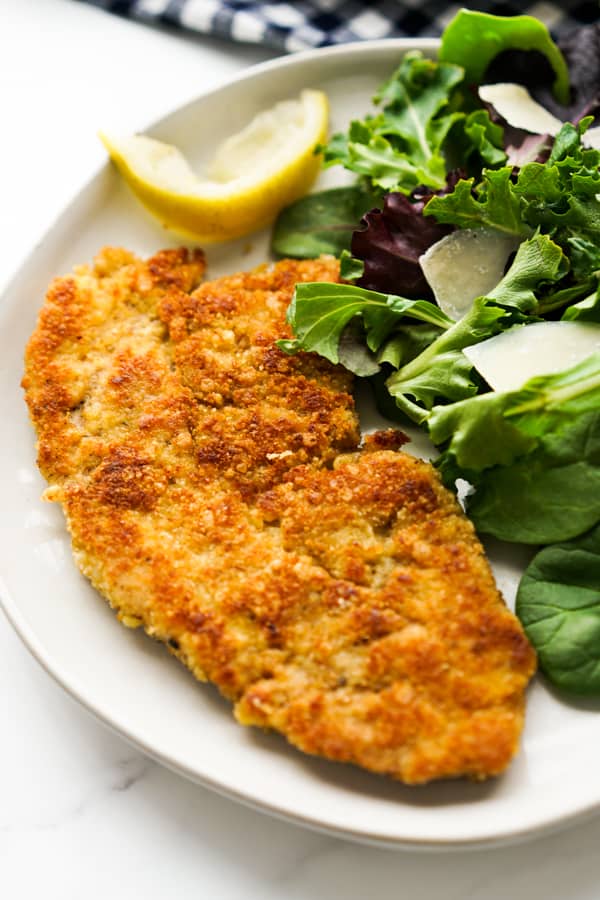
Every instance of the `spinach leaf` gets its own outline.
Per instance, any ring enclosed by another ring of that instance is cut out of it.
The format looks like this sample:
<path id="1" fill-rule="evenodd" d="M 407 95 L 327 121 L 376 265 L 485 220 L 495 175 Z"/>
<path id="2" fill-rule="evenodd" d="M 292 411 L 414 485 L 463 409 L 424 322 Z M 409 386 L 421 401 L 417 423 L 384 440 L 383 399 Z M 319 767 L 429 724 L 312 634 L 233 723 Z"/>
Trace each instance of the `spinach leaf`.
<path id="1" fill-rule="evenodd" d="M 508 50 L 538 51 L 547 58 L 555 74 L 554 89 L 557 100 L 566 104 L 569 98 L 569 75 L 563 55 L 552 40 L 546 26 L 538 20 L 529 16 L 503 17 L 462 9 L 448 25 L 443 34 L 439 57 L 441 61 L 460 64 L 465 68 L 465 81 L 469 84 L 480 84 L 489 65 L 499 53 Z"/>
<path id="2" fill-rule="evenodd" d="M 508 541 L 530 544 L 542 544 L 560 540 L 567 540 L 582 533 L 600 520 L 600 422 L 596 414 L 588 414 L 579 418 L 554 437 L 563 444 L 560 448 L 549 439 L 540 441 L 539 447 L 509 467 L 500 467 L 488 470 L 476 481 L 476 492 L 468 499 L 467 510 L 478 530 Z M 589 453 L 583 457 L 578 457 L 576 450 L 580 446 Z"/>
<path id="3" fill-rule="evenodd" d="M 361 184 L 331 189 L 305 196 L 283 210 L 276 221 L 271 237 L 271 250 L 277 257 L 314 258 L 322 254 L 340 255 L 343 250 L 349 250 L 352 234 L 363 214 L 378 202 L 377 196 Z"/>
<path id="4" fill-rule="evenodd" d="M 584 695 L 600 695 L 600 525 L 569 543 L 561 543 L 546 547 L 537 554 L 527 569 L 521 581 L 517 595 L 516 610 L 528 636 L 537 651 L 541 670 L 554 685 L 567 692 Z"/>

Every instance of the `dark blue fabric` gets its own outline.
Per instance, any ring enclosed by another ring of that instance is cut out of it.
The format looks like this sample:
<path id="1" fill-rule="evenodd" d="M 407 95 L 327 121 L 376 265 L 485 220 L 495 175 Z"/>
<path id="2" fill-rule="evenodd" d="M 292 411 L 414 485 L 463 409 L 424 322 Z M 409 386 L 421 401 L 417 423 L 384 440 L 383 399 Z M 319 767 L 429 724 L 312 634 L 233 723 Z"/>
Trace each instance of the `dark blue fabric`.
<path id="1" fill-rule="evenodd" d="M 255 2 L 251 0 L 82 0 L 114 13 L 150 23 L 154 22 L 180 27 L 190 31 L 238 41 L 263 44 L 289 51 L 373 38 L 437 36 L 462 4 L 451 4 L 440 0 L 314 0 Z M 560 2 L 494 2 L 485 0 L 474 4 L 468 4 L 468 8 L 499 15 L 531 14 L 543 19 L 554 35 L 564 34 L 577 25 L 595 22 L 600 19 L 600 5 L 597 0 L 564 0 Z"/>

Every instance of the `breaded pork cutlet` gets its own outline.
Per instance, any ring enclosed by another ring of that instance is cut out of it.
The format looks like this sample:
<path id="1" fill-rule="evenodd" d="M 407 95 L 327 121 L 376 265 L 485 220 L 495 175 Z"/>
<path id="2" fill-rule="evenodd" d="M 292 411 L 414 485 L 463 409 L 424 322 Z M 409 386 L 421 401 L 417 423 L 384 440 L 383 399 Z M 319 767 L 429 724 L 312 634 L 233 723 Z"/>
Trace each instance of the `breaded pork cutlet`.
<path id="1" fill-rule="evenodd" d="M 27 350 L 24 384 L 32 418 L 39 436 L 39 464 L 50 485 L 48 497 L 63 504 L 77 564 L 127 625 L 139 625 L 168 646 L 201 680 L 210 679 L 234 704 L 239 722 L 275 729 L 303 751 L 351 763 L 415 784 L 460 774 L 479 779 L 502 772 L 515 752 L 523 723 L 524 689 L 534 669 L 534 656 L 520 626 L 499 595 L 474 529 L 430 465 L 399 451 L 403 436 L 391 431 L 370 436 L 362 450 L 348 374 L 311 355 L 286 356 L 274 344 L 289 333 L 283 317 L 296 281 L 337 280 L 338 265 L 332 260 L 281 263 L 199 285 L 205 267 L 200 253 L 166 250 L 144 263 L 123 250 L 107 249 L 88 267 L 53 282 Z"/>

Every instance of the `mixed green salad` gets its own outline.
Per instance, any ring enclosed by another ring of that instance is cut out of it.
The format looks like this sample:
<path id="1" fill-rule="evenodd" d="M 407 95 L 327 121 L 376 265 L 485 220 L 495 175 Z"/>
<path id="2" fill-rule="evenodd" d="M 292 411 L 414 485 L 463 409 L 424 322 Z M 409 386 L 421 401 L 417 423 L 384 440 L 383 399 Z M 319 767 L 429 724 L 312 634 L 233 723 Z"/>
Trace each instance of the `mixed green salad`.
<path id="1" fill-rule="evenodd" d="M 280 344 L 288 352 L 310 350 L 371 380 L 383 413 L 422 426 L 440 451 L 436 463 L 448 487 L 467 481 L 466 509 L 480 533 L 541 548 L 524 574 L 517 597 L 517 612 L 539 654 L 540 667 L 553 684 L 575 693 L 600 695 L 600 153 L 593 117 L 600 111 L 600 26 L 589 26 L 557 47 L 541 22 L 526 16 L 503 18 L 462 10 L 446 28 L 437 61 L 409 51 L 373 100 L 378 108 L 321 147 L 325 166 L 341 165 L 357 175 L 355 184 L 307 196 L 282 213 L 273 232 L 273 250 L 281 256 L 310 257 L 326 252 L 341 256 L 344 284 L 299 284 L 287 316 L 295 337 Z M 512 371 L 509 388 L 488 364 L 507 348 L 503 368 Z M 535 122 L 557 121 L 558 125 L 538 134 Z M 444 296 L 444 282 L 452 285 L 452 303 Z M 564 357 L 564 347 L 575 340 L 575 353 Z M 520 109 L 513 98 L 526 98 Z"/>

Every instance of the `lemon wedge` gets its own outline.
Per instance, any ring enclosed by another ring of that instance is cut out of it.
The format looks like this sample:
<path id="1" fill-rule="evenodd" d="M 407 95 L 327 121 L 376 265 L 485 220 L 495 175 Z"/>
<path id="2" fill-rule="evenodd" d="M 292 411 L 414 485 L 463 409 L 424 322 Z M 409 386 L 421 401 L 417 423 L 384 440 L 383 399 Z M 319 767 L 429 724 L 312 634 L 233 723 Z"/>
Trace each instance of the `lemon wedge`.
<path id="1" fill-rule="evenodd" d="M 197 240 L 216 242 L 237 238 L 263 227 L 272 222 L 280 210 L 307 192 L 320 170 L 320 157 L 314 153 L 315 147 L 327 138 L 328 104 L 324 92 L 304 89 L 297 99 L 283 101 L 260 113 L 240 132 L 228 138 L 218 149 L 203 178 L 195 174 L 178 148 L 143 135 L 120 138 L 101 133 L 100 137 L 122 176 L 139 199 L 166 227 Z"/>

